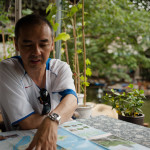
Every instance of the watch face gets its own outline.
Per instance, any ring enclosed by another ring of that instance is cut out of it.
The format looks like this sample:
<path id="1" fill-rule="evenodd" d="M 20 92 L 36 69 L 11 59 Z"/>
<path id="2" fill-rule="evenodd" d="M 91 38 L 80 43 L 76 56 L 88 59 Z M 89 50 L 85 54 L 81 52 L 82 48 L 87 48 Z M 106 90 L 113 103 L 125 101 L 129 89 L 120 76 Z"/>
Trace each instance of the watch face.
<path id="1" fill-rule="evenodd" d="M 55 119 L 58 117 L 58 114 L 54 113 L 52 114 Z"/>
<path id="2" fill-rule="evenodd" d="M 61 118 L 61 116 L 55 113 L 51 113 L 53 114 L 48 115 L 49 118 L 54 121 L 58 122 L 58 124 L 60 124 Z"/>

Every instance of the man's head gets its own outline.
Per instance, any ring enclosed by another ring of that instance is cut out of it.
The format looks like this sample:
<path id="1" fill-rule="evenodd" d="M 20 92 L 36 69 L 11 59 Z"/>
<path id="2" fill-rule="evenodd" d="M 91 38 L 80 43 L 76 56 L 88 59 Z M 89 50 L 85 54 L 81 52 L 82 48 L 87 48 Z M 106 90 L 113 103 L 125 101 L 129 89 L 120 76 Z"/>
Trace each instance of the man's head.
<path id="1" fill-rule="evenodd" d="M 25 70 L 28 72 L 36 69 L 36 70 L 40 71 L 41 69 L 45 68 L 45 65 L 51 51 L 52 51 L 53 47 L 53 30 L 49 22 L 43 18 L 39 16 L 35 15 L 29 15 L 20 19 L 17 23 L 15 29 L 15 42 L 16 50 L 19 51 L 22 58 Z"/>
<path id="2" fill-rule="evenodd" d="M 19 32 L 21 28 L 28 26 L 35 25 L 47 24 L 49 27 L 51 31 L 51 36 L 53 40 L 53 33 L 54 35 L 52 26 L 48 20 L 43 17 L 42 17 L 38 15 L 32 14 L 30 15 L 25 16 L 18 20 L 18 21 L 15 26 L 15 39 L 18 40 L 19 36 Z"/>

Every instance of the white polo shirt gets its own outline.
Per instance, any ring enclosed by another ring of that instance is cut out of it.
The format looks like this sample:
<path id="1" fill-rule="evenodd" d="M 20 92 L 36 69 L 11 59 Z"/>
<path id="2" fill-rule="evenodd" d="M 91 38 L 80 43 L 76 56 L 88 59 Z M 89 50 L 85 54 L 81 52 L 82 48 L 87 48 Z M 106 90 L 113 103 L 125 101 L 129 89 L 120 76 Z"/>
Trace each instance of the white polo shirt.
<path id="1" fill-rule="evenodd" d="M 4 60 L 0 63 L 0 104 L 1 110 L 6 128 L 8 130 L 12 130 L 16 129 L 15 126 L 20 121 L 26 118 L 32 114 L 35 113 L 41 114 L 42 113 L 43 105 L 39 102 L 38 98 L 40 95 L 39 91 L 41 90 L 28 75 L 24 69 L 21 57 L 17 56 L 15 57 Z M 72 73 L 70 68 L 68 64 L 57 59 L 50 59 L 50 57 L 47 61 L 46 66 L 46 88 L 50 95 L 51 99 L 51 111 L 56 108 L 56 107 L 64 97 L 68 94 L 72 94 L 76 96 L 77 98 L 74 85 L 74 81 L 72 77 Z"/>

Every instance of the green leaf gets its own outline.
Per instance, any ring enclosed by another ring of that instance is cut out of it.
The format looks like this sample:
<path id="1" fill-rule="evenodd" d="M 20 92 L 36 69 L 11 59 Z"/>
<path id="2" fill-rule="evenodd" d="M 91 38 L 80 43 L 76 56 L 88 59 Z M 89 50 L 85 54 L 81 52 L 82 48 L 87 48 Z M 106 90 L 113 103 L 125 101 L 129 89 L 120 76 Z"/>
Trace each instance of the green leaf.
<path id="1" fill-rule="evenodd" d="M 51 3 L 47 8 L 46 11 L 47 15 L 48 14 L 46 18 L 50 21 L 52 20 L 52 16 L 53 18 L 55 16 L 57 12 L 57 8 L 56 5 Z M 53 20 L 54 20 L 55 19 L 53 19 Z"/>
<path id="2" fill-rule="evenodd" d="M 52 8 L 53 4 L 51 2 L 46 9 L 46 15 Z"/>
<path id="3" fill-rule="evenodd" d="M 89 82 L 84 82 L 83 84 L 87 86 L 91 85 L 90 84 Z"/>
<path id="4" fill-rule="evenodd" d="M 55 41 L 55 42 L 59 40 L 68 41 L 66 40 L 70 39 L 70 35 L 68 34 L 65 33 L 67 32 L 63 32 L 61 33 L 56 37 L 54 41 Z"/>
<path id="5" fill-rule="evenodd" d="M 60 23 L 56 23 L 51 26 L 53 26 L 53 30 L 56 32 L 58 28 L 59 24 Z"/>
<path id="6" fill-rule="evenodd" d="M 82 4 L 78 4 L 78 8 L 81 9 L 82 9 Z"/>
<path id="7" fill-rule="evenodd" d="M 78 10 L 77 6 L 73 6 L 71 9 L 70 14 L 69 12 L 70 16 L 73 16 Z"/>
<path id="8" fill-rule="evenodd" d="M 86 61 L 86 65 L 90 65 L 91 63 L 91 62 L 87 57 Z"/>
<path id="9" fill-rule="evenodd" d="M 84 15 L 87 15 L 88 13 L 89 12 L 84 12 Z"/>
<path id="10" fill-rule="evenodd" d="M 92 74 L 92 72 L 90 68 L 87 68 L 86 70 L 86 74 L 87 76 L 91 76 Z"/>
<path id="11" fill-rule="evenodd" d="M 144 90 L 140 90 L 140 94 L 144 94 Z"/>
<path id="12" fill-rule="evenodd" d="M 133 84 L 129 84 L 128 88 L 129 86 L 129 88 L 133 88 Z"/>
<path id="13" fill-rule="evenodd" d="M 82 53 L 82 49 L 78 49 L 77 52 L 78 54 Z"/>
<path id="14" fill-rule="evenodd" d="M 32 10 L 27 8 L 28 9 L 23 9 L 22 12 L 23 15 L 28 15 L 33 13 L 33 11 Z"/>
<path id="15" fill-rule="evenodd" d="M 115 92 L 114 89 L 110 89 L 112 90 L 110 91 L 114 93 Z"/>
<path id="16" fill-rule="evenodd" d="M 83 74 L 80 78 L 81 81 L 84 81 L 84 77 Z"/>

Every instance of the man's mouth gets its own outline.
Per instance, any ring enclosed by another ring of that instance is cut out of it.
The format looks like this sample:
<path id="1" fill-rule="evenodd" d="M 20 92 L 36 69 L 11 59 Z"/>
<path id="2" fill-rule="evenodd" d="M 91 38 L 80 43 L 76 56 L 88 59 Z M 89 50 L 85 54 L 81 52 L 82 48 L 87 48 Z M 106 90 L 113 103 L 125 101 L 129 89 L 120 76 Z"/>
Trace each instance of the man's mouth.
<path id="1" fill-rule="evenodd" d="M 40 60 L 31 60 L 31 64 L 32 63 L 36 64 L 40 62 Z"/>

